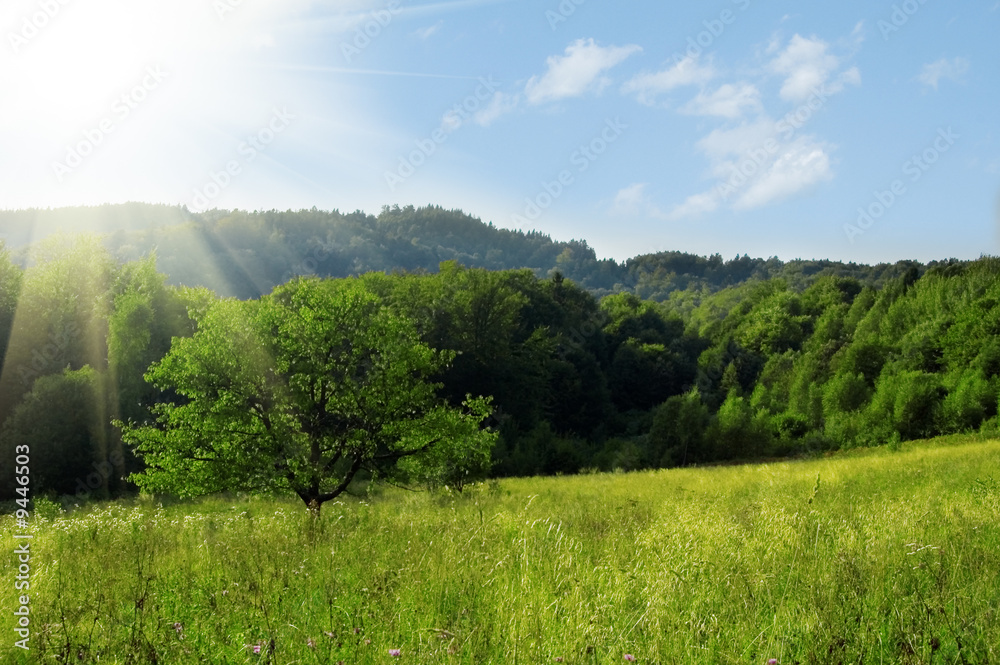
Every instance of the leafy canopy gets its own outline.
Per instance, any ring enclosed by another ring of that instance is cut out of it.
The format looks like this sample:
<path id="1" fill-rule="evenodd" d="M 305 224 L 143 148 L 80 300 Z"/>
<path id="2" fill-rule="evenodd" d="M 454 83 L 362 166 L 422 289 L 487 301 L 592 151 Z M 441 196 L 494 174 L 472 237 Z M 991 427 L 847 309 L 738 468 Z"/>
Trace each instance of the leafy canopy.
<path id="1" fill-rule="evenodd" d="M 491 412 L 488 399 L 467 399 L 462 410 L 448 405 L 436 395 L 439 385 L 429 381 L 452 360 L 453 353 L 436 351 L 421 342 L 412 321 L 389 308 L 359 280 L 296 279 L 257 301 L 220 300 L 199 315 L 194 336 L 175 339 L 170 352 L 147 373 L 147 380 L 162 390 L 174 390 L 179 399 L 155 406 L 155 425 L 124 425 L 124 438 L 144 457 L 149 469 L 132 478 L 142 489 L 190 496 L 223 491 L 293 491 L 313 510 L 342 493 L 362 469 L 381 476 L 399 476 L 404 465 L 411 478 L 427 480 L 438 474 L 486 467 L 496 435 L 479 427 Z"/>

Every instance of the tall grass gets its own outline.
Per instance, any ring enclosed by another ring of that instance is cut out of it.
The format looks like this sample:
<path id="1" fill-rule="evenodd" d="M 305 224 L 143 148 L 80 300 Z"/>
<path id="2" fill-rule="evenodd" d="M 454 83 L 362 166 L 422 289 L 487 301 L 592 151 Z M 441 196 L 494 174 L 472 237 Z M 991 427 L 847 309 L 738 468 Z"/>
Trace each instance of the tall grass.
<path id="1" fill-rule="evenodd" d="M 501 481 L 474 486 L 461 494 L 392 491 L 326 505 L 319 523 L 312 523 L 300 503 L 270 499 L 214 499 L 163 506 L 151 500 L 94 506 L 34 522 L 32 597 L 31 654 L 12 647 L 15 556 L 0 556 L 4 588 L 0 660 L 5 663 L 526 663 L 621 663 L 629 653 L 640 663 L 833 663 L 1000 663 L 1000 486 L 1000 443 L 979 441 L 913 444 L 898 451 L 861 451 L 820 460 L 749 466 Z M 4 516 L 1 529 L 4 552 L 14 552 L 13 521 Z"/>

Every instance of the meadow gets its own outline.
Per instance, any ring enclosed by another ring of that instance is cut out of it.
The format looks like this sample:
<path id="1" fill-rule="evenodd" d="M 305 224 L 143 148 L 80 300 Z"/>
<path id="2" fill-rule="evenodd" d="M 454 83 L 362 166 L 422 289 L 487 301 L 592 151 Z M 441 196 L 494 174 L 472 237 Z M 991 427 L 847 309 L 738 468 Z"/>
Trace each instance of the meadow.
<path id="1" fill-rule="evenodd" d="M 214 497 L 186 503 L 144 496 L 129 502 L 91 504 L 62 511 L 57 504 L 42 502 L 33 519 L 30 653 L 14 647 L 15 525 L 11 516 L 0 517 L 0 579 L 4 579 L 0 663 L 514 663 L 768 663 L 1000 663 L 1000 472 L 1000 441 L 956 437 L 887 448 L 851 451 L 823 458 L 762 464 L 492 481 L 453 491 L 416 492 L 378 488 L 324 506 L 320 520 L 312 521 L 298 500 L 254 497 Z"/>

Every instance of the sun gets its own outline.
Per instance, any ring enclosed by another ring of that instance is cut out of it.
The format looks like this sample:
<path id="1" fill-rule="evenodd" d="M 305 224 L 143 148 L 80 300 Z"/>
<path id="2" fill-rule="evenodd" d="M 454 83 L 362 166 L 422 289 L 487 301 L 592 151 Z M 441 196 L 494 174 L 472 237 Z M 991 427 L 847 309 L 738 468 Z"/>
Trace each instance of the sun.
<path id="1" fill-rule="evenodd" d="M 15 93 L 13 97 L 24 122 L 32 126 L 43 125 L 46 131 L 57 134 L 79 126 L 81 119 L 106 112 L 118 96 L 127 92 L 131 80 L 155 59 L 162 45 L 147 31 L 148 19 L 141 14 L 145 1 L 130 5 L 112 0 L 81 4 L 51 0 L 32 5 L 12 23 L 16 28 L 7 36 L 10 48 L 6 55 L 4 88 Z"/>

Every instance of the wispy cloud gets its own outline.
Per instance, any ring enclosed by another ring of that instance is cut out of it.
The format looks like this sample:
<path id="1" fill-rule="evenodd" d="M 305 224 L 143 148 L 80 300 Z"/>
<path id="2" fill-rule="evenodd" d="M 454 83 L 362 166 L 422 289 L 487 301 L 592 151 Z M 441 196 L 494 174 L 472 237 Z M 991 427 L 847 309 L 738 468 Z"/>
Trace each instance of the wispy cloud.
<path id="1" fill-rule="evenodd" d="M 296 65 L 267 66 L 266 69 L 290 71 L 328 73 L 400 77 L 450 79 L 463 80 L 479 80 L 479 77 L 436 73 L 412 72 L 389 70 L 343 67 Z"/>
<path id="2" fill-rule="evenodd" d="M 723 208 L 738 211 L 754 209 L 778 203 L 834 178 L 832 152 L 836 147 L 817 136 L 805 133 L 804 124 L 833 96 L 844 91 L 850 85 L 861 85 L 860 70 L 846 62 L 863 41 L 863 23 L 857 23 L 848 38 L 836 42 L 847 50 L 847 55 L 836 54 L 827 42 L 816 37 L 806 38 L 796 34 L 786 42 L 776 37 L 757 56 L 764 64 L 758 71 L 764 81 L 771 77 L 780 77 L 781 84 L 778 96 L 781 101 L 797 104 L 798 108 L 776 120 L 766 113 L 762 89 L 756 83 L 741 81 L 721 84 L 715 90 L 703 87 L 707 76 L 679 76 L 682 70 L 675 67 L 663 89 L 679 86 L 681 81 L 703 85 L 696 97 L 678 109 L 678 113 L 714 117 L 731 121 L 705 135 L 695 146 L 708 163 L 707 177 L 714 182 L 711 188 L 689 196 L 666 213 L 663 218 L 674 220 L 698 216 Z M 648 90 L 652 87 L 635 84 L 628 91 Z M 685 64 L 688 72 L 694 71 L 695 61 Z M 743 120 L 749 113 L 755 116 L 753 120 Z"/>
<path id="3" fill-rule="evenodd" d="M 451 0 L 453 1 L 440 2 L 418 5 L 410 5 L 401 7 L 399 11 L 401 15 L 416 16 L 420 16 L 444 13 L 470 8 L 477 8 L 483 6 L 497 4 L 503 4 L 512 2 L 515 0 Z"/>
<path id="4" fill-rule="evenodd" d="M 547 60 L 547 69 L 544 74 L 532 76 L 526 83 L 522 92 L 508 93 L 498 92 L 487 107 L 477 113 L 475 119 L 479 125 L 488 126 L 504 115 L 513 111 L 524 101 L 531 105 L 536 106 L 591 94 L 598 94 L 612 82 L 605 74 L 633 54 L 643 50 L 637 45 L 600 47 L 593 39 L 580 39 L 570 44 L 562 55 L 550 56 Z"/>
<path id="5" fill-rule="evenodd" d="M 713 191 L 697 194 L 690 196 L 682 203 L 674 207 L 670 212 L 665 215 L 666 219 L 673 221 L 694 217 L 707 213 L 715 211 L 719 206 L 719 196 Z"/>
<path id="6" fill-rule="evenodd" d="M 784 146 L 778 155 L 760 174 L 732 204 L 734 210 L 746 210 L 765 206 L 788 198 L 821 182 L 832 180 L 834 176 L 831 166 L 831 160 L 825 145 L 810 137 L 801 137 Z"/>
<path id="7" fill-rule="evenodd" d="M 315 0 L 257 0 L 264 4 L 272 3 L 277 6 L 287 4 L 289 9 L 295 5 L 313 9 L 309 17 L 287 18 L 297 14 L 290 11 L 286 11 L 285 22 L 278 25 L 282 30 L 318 34 L 335 34 L 352 32 L 378 15 L 387 13 L 392 16 L 392 21 L 418 19 L 496 4 L 510 3 L 514 0 L 457 0 L 418 5 L 403 3 L 390 9 L 384 0 L 359 0 L 352 2 L 348 0 L 335 0 L 331 2 L 319 2 Z"/>
<path id="8" fill-rule="evenodd" d="M 680 109 L 680 112 L 685 114 L 715 116 L 733 119 L 742 117 L 745 111 L 761 111 L 760 91 L 753 85 L 746 83 L 734 84 L 724 84 L 712 93 L 702 92 Z"/>
<path id="9" fill-rule="evenodd" d="M 525 87 L 526 100 L 530 103 L 536 105 L 584 95 L 589 92 L 599 92 L 610 83 L 610 79 L 604 76 L 605 72 L 621 63 L 633 54 L 642 50 L 640 46 L 632 45 L 620 47 L 613 46 L 605 47 L 597 45 L 593 39 L 586 40 L 580 39 L 568 46 L 563 56 L 552 56 L 547 59 L 548 68 L 545 74 L 531 78 Z"/>
<path id="10" fill-rule="evenodd" d="M 779 94 L 786 101 L 799 103 L 807 99 L 820 87 L 831 94 L 841 91 L 846 84 L 860 85 L 860 74 L 857 68 L 852 68 L 831 79 L 841 63 L 840 58 L 829 53 L 829 44 L 818 38 L 804 38 L 796 33 L 785 49 L 769 63 L 769 70 L 786 77 Z M 856 26 L 855 33 L 859 34 L 860 29 Z"/>
<path id="11" fill-rule="evenodd" d="M 421 40 L 426 40 L 428 39 L 439 31 L 443 25 L 443 21 L 439 21 L 433 25 L 415 30 L 412 34 Z"/>
<path id="12" fill-rule="evenodd" d="M 716 76 L 716 72 L 711 63 L 701 64 L 698 58 L 689 56 L 664 70 L 652 73 L 644 73 L 636 76 L 623 85 L 622 90 L 623 94 L 634 94 L 640 103 L 647 104 L 654 104 L 657 97 L 679 87 L 693 85 L 704 85 Z"/>
<path id="13" fill-rule="evenodd" d="M 520 94 L 511 95 L 498 91 L 488 105 L 483 109 L 477 112 L 474 117 L 475 122 L 481 126 L 487 127 L 504 115 L 516 109 L 520 100 Z"/>
<path id="14" fill-rule="evenodd" d="M 712 212 L 724 205 L 736 211 L 759 208 L 785 200 L 820 183 L 831 180 L 834 176 L 830 154 L 832 146 L 811 135 L 796 136 L 791 129 L 765 115 L 752 122 L 744 122 L 734 127 L 716 129 L 697 143 L 697 149 L 709 160 L 709 173 L 716 181 L 713 188 L 691 196 L 668 212 L 665 218 L 675 220 Z"/>
<path id="15" fill-rule="evenodd" d="M 649 202 L 645 190 L 649 183 L 635 183 L 620 190 L 616 196 L 612 208 L 612 214 L 619 215 L 634 215 L 646 213 L 649 206 Z"/>
<path id="16" fill-rule="evenodd" d="M 923 85 L 937 90 L 941 80 L 948 80 L 958 83 L 962 82 L 970 66 L 970 62 L 963 58 L 958 57 L 951 59 L 943 58 L 937 61 L 925 65 L 917 78 Z"/>

